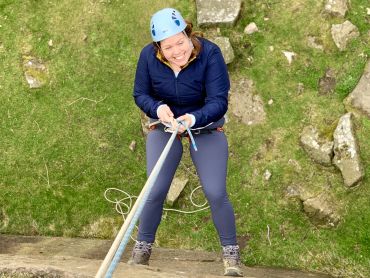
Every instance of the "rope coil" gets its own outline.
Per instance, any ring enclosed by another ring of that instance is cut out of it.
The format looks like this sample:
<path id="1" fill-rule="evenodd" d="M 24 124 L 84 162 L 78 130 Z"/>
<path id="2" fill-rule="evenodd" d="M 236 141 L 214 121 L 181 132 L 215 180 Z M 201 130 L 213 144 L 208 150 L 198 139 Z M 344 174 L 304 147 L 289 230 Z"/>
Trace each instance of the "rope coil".
<path id="1" fill-rule="evenodd" d="M 118 214 L 122 215 L 124 222 L 126 219 L 125 215 L 129 214 L 131 210 L 134 198 L 135 199 L 137 199 L 137 196 L 133 195 L 131 195 L 127 192 L 121 189 L 115 188 L 111 187 L 113 188 L 107 188 L 104 193 L 104 198 L 109 202 L 115 205 L 115 209 Z M 200 208 L 195 210 L 189 211 L 182 210 L 169 208 L 163 208 L 164 211 L 170 211 L 177 212 L 185 214 L 190 214 L 205 210 L 209 208 L 209 206 L 206 206 L 208 202 L 207 203 L 207 199 L 203 204 L 199 204 L 194 201 L 193 198 L 194 193 L 202 187 L 200 186 L 199 186 L 192 190 L 189 196 L 190 201 L 193 206 L 198 208 Z M 125 198 L 119 199 L 116 198 L 114 199 L 109 198 L 108 195 L 113 191 L 115 191 L 126 196 Z"/>

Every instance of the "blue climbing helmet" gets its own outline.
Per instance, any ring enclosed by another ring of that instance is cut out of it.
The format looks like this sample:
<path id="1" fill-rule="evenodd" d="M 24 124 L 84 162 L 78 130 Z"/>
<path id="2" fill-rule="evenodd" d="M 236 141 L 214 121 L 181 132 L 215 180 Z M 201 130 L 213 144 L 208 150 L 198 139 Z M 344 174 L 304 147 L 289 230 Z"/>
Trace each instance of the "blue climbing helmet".
<path id="1" fill-rule="evenodd" d="M 158 42 L 170 37 L 181 32 L 185 29 L 187 24 L 181 15 L 176 9 L 170 8 L 166 8 L 157 12 L 152 16 L 150 24 L 150 30 L 152 38 L 154 42 Z"/>

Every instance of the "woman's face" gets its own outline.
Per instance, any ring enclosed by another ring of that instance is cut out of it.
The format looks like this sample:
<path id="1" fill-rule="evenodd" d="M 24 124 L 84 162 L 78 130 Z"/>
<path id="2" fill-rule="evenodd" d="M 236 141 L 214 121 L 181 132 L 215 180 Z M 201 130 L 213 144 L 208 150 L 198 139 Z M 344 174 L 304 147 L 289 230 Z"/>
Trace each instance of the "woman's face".
<path id="1" fill-rule="evenodd" d="M 192 52 L 193 47 L 190 40 L 184 33 L 181 32 L 168 38 L 160 42 L 160 46 L 163 54 L 168 61 L 172 64 L 179 67 L 184 66 L 188 61 Z"/>

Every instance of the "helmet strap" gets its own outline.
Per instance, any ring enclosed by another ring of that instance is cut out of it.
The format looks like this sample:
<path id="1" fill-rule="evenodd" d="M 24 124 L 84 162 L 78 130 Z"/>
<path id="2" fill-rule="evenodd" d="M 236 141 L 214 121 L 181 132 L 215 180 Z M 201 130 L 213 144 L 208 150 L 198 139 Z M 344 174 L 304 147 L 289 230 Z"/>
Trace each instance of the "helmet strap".
<path id="1" fill-rule="evenodd" d="M 157 42 L 154 43 L 156 44 L 158 48 L 161 53 L 162 56 L 165 57 L 164 52 L 163 54 L 162 48 L 161 48 L 159 43 Z"/>
<path id="2" fill-rule="evenodd" d="M 194 50 L 194 46 L 191 39 L 187 34 L 184 29 L 182 32 L 188 39 L 192 50 L 193 48 Z"/>

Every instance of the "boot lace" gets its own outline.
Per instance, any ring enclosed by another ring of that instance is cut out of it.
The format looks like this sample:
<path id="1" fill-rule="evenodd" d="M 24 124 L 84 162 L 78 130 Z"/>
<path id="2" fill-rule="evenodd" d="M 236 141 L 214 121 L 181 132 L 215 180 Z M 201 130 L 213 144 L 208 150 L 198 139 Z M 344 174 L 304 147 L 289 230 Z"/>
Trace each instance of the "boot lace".
<path id="1" fill-rule="evenodd" d="M 134 246 L 134 250 L 132 250 L 136 253 L 146 254 L 150 255 L 151 253 L 153 243 L 148 243 L 145 241 L 136 241 L 135 245 Z"/>
<path id="2" fill-rule="evenodd" d="M 240 259 L 240 249 L 238 245 L 226 245 L 228 246 L 223 246 L 223 258 L 228 260 L 237 261 L 237 263 Z"/>

